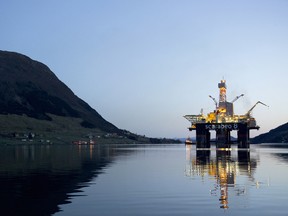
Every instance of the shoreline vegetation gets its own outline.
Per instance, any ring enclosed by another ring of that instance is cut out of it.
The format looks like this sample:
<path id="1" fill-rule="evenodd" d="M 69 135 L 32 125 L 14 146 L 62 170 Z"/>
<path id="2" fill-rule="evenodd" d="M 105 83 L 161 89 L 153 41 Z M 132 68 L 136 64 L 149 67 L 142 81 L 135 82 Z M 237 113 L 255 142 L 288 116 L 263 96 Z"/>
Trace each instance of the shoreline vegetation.
<path id="1" fill-rule="evenodd" d="M 105 132 L 96 128 L 85 128 L 81 125 L 82 119 L 52 115 L 53 114 L 48 114 L 52 120 L 41 120 L 32 118 L 25 115 L 8 114 L 6 115 L 0 115 L 0 145 L 27 144 L 71 144 L 76 142 L 87 143 L 92 142 L 96 144 L 132 144 L 175 143 L 181 143 L 180 140 L 161 138 L 150 138 L 143 135 L 138 135 L 125 130 L 121 130 L 121 134 Z"/>

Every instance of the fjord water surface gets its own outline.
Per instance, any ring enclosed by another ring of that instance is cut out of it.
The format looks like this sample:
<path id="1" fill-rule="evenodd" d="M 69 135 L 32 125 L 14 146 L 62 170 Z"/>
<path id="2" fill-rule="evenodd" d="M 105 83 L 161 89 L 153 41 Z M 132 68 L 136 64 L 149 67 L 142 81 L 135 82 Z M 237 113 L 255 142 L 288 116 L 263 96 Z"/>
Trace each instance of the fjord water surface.
<path id="1" fill-rule="evenodd" d="M 1 147 L 0 158 L 0 163 L 1 210 L 4 215 L 55 215 L 59 216 L 74 215 L 150 215 L 273 215 L 286 215 L 288 208 L 287 202 L 288 186 L 288 145 L 252 145 L 250 151 L 244 150 L 238 150 L 236 145 L 231 151 L 217 151 L 213 146 L 211 150 L 196 150 L 194 146 L 186 146 L 182 144 L 170 145 L 94 145 L 88 146 L 65 145 L 59 146 L 47 145 L 37 146 L 33 145 L 23 146 L 9 146 Z"/>

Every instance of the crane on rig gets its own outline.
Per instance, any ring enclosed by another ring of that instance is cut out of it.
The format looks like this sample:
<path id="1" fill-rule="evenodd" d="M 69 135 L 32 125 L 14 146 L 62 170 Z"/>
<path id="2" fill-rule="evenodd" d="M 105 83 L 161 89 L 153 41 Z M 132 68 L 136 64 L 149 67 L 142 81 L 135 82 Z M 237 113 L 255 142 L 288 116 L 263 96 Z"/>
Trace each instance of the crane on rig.
<path id="1" fill-rule="evenodd" d="M 255 118 L 251 115 L 252 110 L 259 104 L 261 104 L 267 107 L 269 107 L 269 106 L 260 101 L 257 102 L 243 115 L 236 116 L 235 114 L 234 118 L 238 120 L 236 121 L 242 122 L 246 122 L 248 126 L 248 127 L 253 128 L 259 129 L 259 126 L 257 126 Z"/>
<path id="2" fill-rule="evenodd" d="M 256 105 L 254 105 L 249 109 L 245 115 L 249 118 L 250 116 L 251 118 L 251 113 L 254 108 L 259 104 L 261 104 L 267 107 L 269 107 L 269 106 L 260 101 L 259 101 L 254 104 Z"/>
<path id="3" fill-rule="evenodd" d="M 245 96 L 243 95 L 245 94 L 242 94 L 238 96 L 231 101 L 231 103 L 233 103 L 241 97 Z"/>
<path id="4" fill-rule="evenodd" d="M 214 102 L 217 110 L 217 105 L 218 107 L 216 99 L 210 95 L 209 96 Z"/>

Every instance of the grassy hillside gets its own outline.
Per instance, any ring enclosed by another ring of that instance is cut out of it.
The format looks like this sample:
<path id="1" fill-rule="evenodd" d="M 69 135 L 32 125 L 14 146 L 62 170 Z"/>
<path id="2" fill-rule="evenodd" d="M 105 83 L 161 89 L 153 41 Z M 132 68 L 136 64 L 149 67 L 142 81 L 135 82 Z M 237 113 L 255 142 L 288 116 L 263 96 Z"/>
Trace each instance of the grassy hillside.
<path id="1" fill-rule="evenodd" d="M 96 128 L 86 128 L 81 125 L 83 119 L 77 118 L 66 117 L 49 114 L 50 120 L 41 120 L 29 117 L 25 115 L 20 116 L 13 114 L 9 114 L 7 115 L 0 115 L 0 144 L 48 144 L 46 143 L 55 144 L 69 144 L 75 141 L 88 141 L 91 139 L 97 143 L 95 144 L 119 144 L 123 143 L 127 144 L 132 143 L 174 143 L 178 141 L 170 139 L 163 139 L 151 138 L 140 136 L 124 130 L 122 136 L 115 133 L 108 133 Z"/>
<path id="2" fill-rule="evenodd" d="M 92 136 L 94 140 L 98 137 L 103 137 L 108 134 L 98 129 L 88 129 L 81 126 L 82 119 L 78 118 L 73 118 L 53 115 L 49 114 L 50 120 L 41 120 L 29 117 L 25 115 L 20 116 L 13 114 L 9 114 L 7 115 L 0 115 L 0 134 L 1 138 L 0 143 L 21 143 L 26 142 L 33 143 L 37 142 L 38 143 L 44 142 L 43 143 L 51 142 L 49 143 L 70 143 L 75 140 L 84 140 L 88 141 L 90 136 Z M 100 139 L 97 141 L 102 142 Z"/>

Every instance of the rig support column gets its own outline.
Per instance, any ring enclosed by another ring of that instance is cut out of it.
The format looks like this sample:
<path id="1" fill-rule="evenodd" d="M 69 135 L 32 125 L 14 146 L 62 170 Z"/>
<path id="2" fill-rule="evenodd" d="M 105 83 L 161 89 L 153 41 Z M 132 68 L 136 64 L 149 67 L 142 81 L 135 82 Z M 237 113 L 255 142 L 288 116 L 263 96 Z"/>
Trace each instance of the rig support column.
<path id="1" fill-rule="evenodd" d="M 205 127 L 205 124 L 198 124 L 196 128 L 196 147 L 199 148 L 210 148 L 210 134 L 209 129 L 208 131 Z"/>
<path id="2" fill-rule="evenodd" d="M 219 129 L 217 130 L 216 131 L 216 147 L 219 148 L 230 148 L 231 146 L 231 139 L 230 130 L 228 129 Z"/>
<path id="3" fill-rule="evenodd" d="M 238 148 L 248 148 L 250 147 L 249 142 L 249 130 L 247 124 L 248 123 L 241 123 L 243 124 L 238 124 Z"/>

